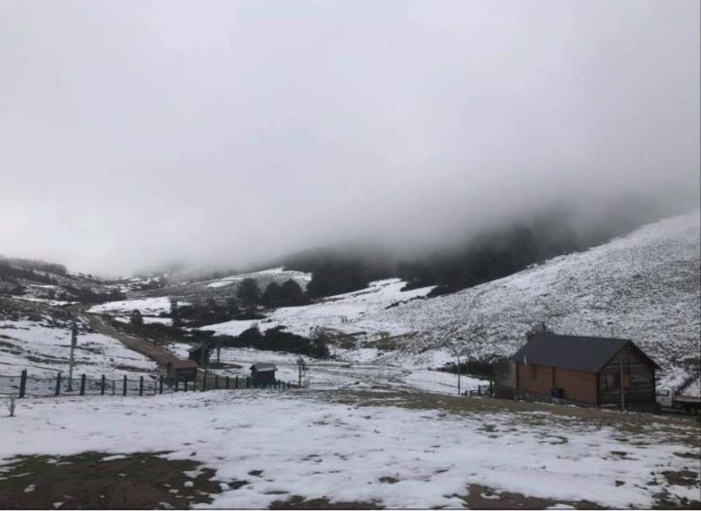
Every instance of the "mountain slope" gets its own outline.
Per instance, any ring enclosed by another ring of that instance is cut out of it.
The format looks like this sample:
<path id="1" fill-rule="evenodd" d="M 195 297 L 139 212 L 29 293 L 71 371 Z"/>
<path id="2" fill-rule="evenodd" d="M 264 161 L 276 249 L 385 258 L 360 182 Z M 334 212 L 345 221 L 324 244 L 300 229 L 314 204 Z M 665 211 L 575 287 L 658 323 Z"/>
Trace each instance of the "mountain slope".
<path id="1" fill-rule="evenodd" d="M 431 288 L 401 293 L 401 282 L 394 279 L 373 283 L 366 290 L 340 295 L 310 306 L 277 309 L 258 325 L 263 329 L 283 325 L 293 332 L 308 336 L 316 328 L 330 329 L 337 333 L 351 335 L 356 341 L 356 349 L 336 350 L 339 357 L 412 367 L 437 367 L 454 360 L 453 352 L 442 345 L 447 341 L 454 343 L 466 359 L 487 360 L 512 354 L 523 344 L 525 332 L 536 322 L 545 321 L 555 332 L 574 335 L 595 335 L 631 338 L 666 369 L 663 377 L 666 383 L 677 385 L 698 367 L 701 305 L 700 276 L 699 213 L 695 212 L 645 226 L 627 235 L 584 252 L 561 256 L 513 275 L 453 294 L 429 299 L 421 299 Z M 237 334 L 255 322 L 233 321 L 207 327 L 219 333 Z M 357 347 L 376 347 L 359 352 Z M 393 345 L 383 342 L 390 336 Z"/>
<path id="2" fill-rule="evenodd" d="M 394 360 L 428 359 L 425 349 L 437 350 L 437 342 L 455 326 L 452 340 L 462 335 L 466 340 L 460 343 L 467 357 L 486 358 L 490 356 L 512 354 L 524 341 L 524 333 L 534 322 L 545 321 L 555 332 L 576 335 L 598 335 L 631 338 L 665 368 L 688 364 L 698 366 L 701 325 L 700 254 L 699 211 L 642 227 L 630 234 L 584 252 L 559 257 L 520 273 L 455 294 L 419 303 L 412 302 L 375 314 L 375 320 L 402 324 L 419 335 L 396 355 Z M 478 295 L 474 310 L 458 325 L 454 324 L 466 311 L 468 304 Z M 471 335 L 475 325 L 481 326 L 481 335 Z"/>

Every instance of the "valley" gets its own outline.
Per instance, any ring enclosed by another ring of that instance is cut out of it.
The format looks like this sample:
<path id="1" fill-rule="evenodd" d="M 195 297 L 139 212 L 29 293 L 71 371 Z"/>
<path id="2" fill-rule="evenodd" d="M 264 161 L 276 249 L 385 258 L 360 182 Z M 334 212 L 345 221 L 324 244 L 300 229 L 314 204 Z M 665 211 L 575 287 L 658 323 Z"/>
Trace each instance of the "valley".
<path id="1" fill-rule="evenodd" d="M 258 274 L 133 291 L 142 281 L 104 283 L 101 291 L 124 293 L 124 299 L 89 304 L 47 297 L 24 281 L 25 295 L 0 297 L 0 374 L 16 377 L 24 368 L 33 376 L 50 377 L 67 372 L 71 324 L 78 324 L 75 375 L 145 378 L 151 390 L 169 360 L 184 359 L 201 338 L 187 340 L 196 331 L 215 342 L 219 336 L 238 336 L 252 328 L 264 332 L 276 329 L 327 342 L 329 357 L 318 359 L 303 355 L 305 369 L 300 378 L 298 353 L 219 344 L 211 353 L 210 375 L 245 378 L 254 362 L 274 363 L 277 379 L 293 384 L 289 389 L 242 389 L 136 395 L 78 395 L 76 390 L 57 397 L 33 397 L 16 400 L 14 417 L 1 417 L 0 506 L 73 508 L 77 502 L 107 502 L 124 507 L 327 508 L 440 508 L 526 506 L 564 508 L 698 508 L 700 456 L 697 419 L 495 399 L 473 395 L 489 381 L 475 375 L 461 374 L 460 389 L 472 397 L 457 396 L 458 375 L 436 370 L 460 358 L 461 363 L 492 361 L 516 351 L 533 322 L 544 321 L 557 332 L 629 336 L 661 363 L 660 386 L 677 386 L 695 373 L 698 363 L 699 247 L 697 214 L 658 222 L 588 251 L 559 257 L 519 273 L 452 294 L 429 298 L 430 287 L 406 290 L 401 279 L 377 280 L 362 290 L 324 298 L 307 305 L 258 310 L 256 319 L 236 319 L 194 328 L 183 325 L 172 339 L 172 307 L 234 297 L 239 283 Z M 260 272 L 259 280 L 308 282 L 309 275 L 278 268 Z M 140 489 L 127 500 L 113 492 L 110 478 L 136 478 Z M 56 484 L 46 482 L 57 466 L 72 466 Z M 147 485 L 139 474 L 142 464 L 160 475 Z M 79 483 L 85 470 L 101 474 L 93 484 Z M 144 326 L 133 327 L 133 310 L 138 309 Z M 17 391 L 0 384 L 0 392 L 7 395 Z M 698 393 L 698 380 L 689 389 Z"/>

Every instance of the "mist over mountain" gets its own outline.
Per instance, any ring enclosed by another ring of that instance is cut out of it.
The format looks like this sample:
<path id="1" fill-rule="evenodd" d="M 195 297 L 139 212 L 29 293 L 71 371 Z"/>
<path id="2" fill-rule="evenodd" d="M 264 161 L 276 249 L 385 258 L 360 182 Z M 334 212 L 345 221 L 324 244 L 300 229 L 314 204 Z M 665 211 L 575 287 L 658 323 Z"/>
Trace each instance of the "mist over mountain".
<path id="1" fill-rule="evenodd" d="M 370 281 L 390 277 L 397 277 L 407 281 L 407 288 L 438 286 L 431 294 L 436 295 L 459 290 L 512 274 L 553 257 L 593 247 L 632 230 L 641 225 L 658 220 L 670 211 L 647 197 L 627 196 L 614 205 L 594 211 L 589 209 L 581 210 L 571 204 L 563 204 L 546 211 L 497 224 L 477 232 L 468 229 L 461 235 L 428 248 L 403 250 L 378 243 L 369 242 L 325 247 L 303 251 L 272 262 L 271 265 L 283 265 L 289 269 L 309 272 L 314 275 L 307 290 L 313 295 L 325 296 L 358 290 L 366 286 Z"/>
<path id="2" fill-rule="evenodd" d="M 573 230 L 605 225 L 609 210 L 628 196 L 641 198 L 652 209 L 690 208 L 699 203 L 701 45 L 698 2 L 644 0 L 540 2 L 496 1 L 313 1 L 274 2 L 240 1 L 53 2 L 5 0 L 0 5 L 0 18 L 8 22 L 0 35 L 0 141 L 0 252 L 10 257 L 41 258 L 87 273 L 116 276 L 176 265 L 206 269 L 246 267 L 313 247 L 376 246 L 411 260 L 453 244 L 457 251 L 471 236 L 505 229 L 570 204 L 579 214 Z"/>

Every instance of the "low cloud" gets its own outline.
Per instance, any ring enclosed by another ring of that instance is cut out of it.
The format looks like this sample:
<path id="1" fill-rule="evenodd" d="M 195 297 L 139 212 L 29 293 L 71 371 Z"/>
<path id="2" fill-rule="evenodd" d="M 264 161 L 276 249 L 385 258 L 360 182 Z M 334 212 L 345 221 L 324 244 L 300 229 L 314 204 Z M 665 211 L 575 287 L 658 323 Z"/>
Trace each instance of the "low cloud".
<path id="1" fill-rule="evenodd" d="M 115 2 L 5 0 L 0 6 L 0 62 L 4 77 L 0 82 L 0 254 L 51 259 L 81 271 L 115 275 L 179 259 L 196 264 L 241 266 L 312 246 L 358 240 L 379 241 L 397 250 L 424 248 L 556 205 L 574 204 L 578 210 L 596 212 L 628 197 L 643 197 L 662 213 L 679 212 L 699 204 L 699 61 L 699 3 L 688 1 L 493 1 L 425 3 L 408 1 L 268 2 Z"/>

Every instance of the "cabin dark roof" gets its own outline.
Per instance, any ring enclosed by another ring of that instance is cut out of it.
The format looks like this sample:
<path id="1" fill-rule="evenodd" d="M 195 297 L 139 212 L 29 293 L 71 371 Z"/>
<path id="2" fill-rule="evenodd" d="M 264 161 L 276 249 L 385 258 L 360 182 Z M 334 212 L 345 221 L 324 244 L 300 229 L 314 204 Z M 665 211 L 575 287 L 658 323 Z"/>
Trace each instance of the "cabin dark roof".
<path id="1" fill-rule="evenodd" d="M 206 342 L 202 342 L 202 343 L 197 344 L 190 348 L 188 350 L 189 353 L 192 353 L 202 349 L 208 347 Z"/>
<path id="2" fill-rule="evenodd" d="M 276 371 L 276 368 L 277 369 L 275 365 L 271 363 L 254 363 L 250 368 L 251 370 L 255 369 L 257 372 L 261 372 Z"/>
<path id="3" fill-rule="evenodd" d="M 592 372 L 598 372 L 611 361 L 612 358 L 626 346 L 630 344 L 644 356 L 656 368 L 660 367 L 652 360 L 629 339 L 606 338 L 547 334 L 536 334 L 510 359 L 511 361 L 559 368 Z"/>
<path id="4" fill-rule="evenodd" d="M 167 365 L 169 365 L 175 368 L 198 368 L 199 366 L 195 361 L 191 360 L 170 360 Z"/>

